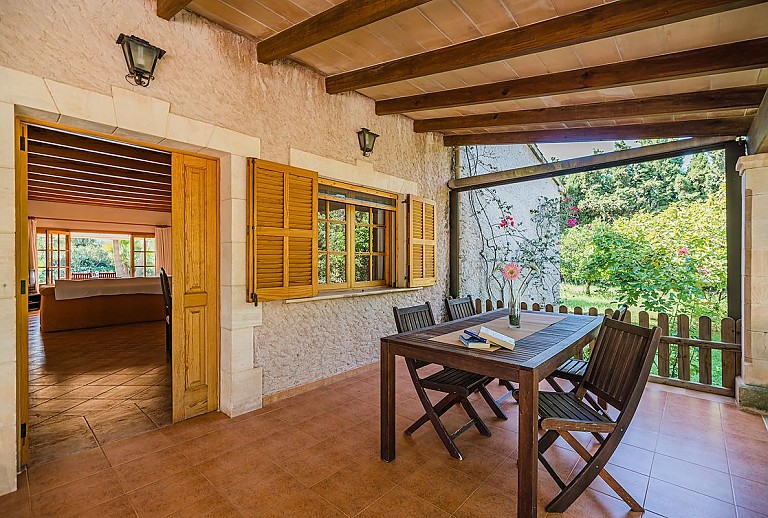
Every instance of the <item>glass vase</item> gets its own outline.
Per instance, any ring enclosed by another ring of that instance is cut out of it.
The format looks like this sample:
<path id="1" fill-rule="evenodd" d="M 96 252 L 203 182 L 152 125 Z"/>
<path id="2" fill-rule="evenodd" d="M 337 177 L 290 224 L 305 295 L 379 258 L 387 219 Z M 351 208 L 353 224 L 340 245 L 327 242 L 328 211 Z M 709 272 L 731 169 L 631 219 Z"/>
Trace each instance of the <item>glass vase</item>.
<path id="1" fill-rule="evenodd" d="M 521 310 L 520 293 L 516 293 L 513 288 L 511 291 L 511 297 L 509 307 L 508 323 L 510 328 L 521 328 Z"/>

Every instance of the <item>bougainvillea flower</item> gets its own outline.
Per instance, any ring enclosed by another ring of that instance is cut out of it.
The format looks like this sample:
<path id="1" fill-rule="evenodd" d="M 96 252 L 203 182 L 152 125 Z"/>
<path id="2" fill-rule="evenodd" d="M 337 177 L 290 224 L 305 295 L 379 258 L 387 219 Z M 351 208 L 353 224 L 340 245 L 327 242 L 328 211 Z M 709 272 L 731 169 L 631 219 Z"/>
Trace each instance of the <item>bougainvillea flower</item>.
<path id="1" fill-rule="evenodd" d="M 680 248 L 677 253 L 679 255 L 677 256 L 682 256 L 690 254 L 689 253 L 689 248 L 687 247 L 682 247 L 684 248 Z"/>
<path id="2" fill-rule="evenodd" d="M 516 279 L 520 276 L 521 272 L 520 268 L 517 264 L 513 263 L 509 263 L 503 267 L 502 272 L 503 277 L 507 280 L 512 281 Z"/>
<path id="3" fill-rule="evenodd" d="M 576 218 L 569 218 L 567 221 L 567 225 L 570 227 L 574 227 L 577 225 L 577 221 Z"/>

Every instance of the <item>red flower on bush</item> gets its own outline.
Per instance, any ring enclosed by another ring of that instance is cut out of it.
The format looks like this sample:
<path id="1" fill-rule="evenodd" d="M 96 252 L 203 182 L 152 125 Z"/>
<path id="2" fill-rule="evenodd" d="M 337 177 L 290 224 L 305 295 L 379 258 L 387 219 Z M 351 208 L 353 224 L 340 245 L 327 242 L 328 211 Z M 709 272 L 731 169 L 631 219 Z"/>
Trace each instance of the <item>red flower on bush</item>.
<path id="1" fill-rule="evenodd" d="M 576 218 L 568 218 L 567 223 L 568 226 L 571 227 L 575 227 L 577 224 L 578 223 Z"/>

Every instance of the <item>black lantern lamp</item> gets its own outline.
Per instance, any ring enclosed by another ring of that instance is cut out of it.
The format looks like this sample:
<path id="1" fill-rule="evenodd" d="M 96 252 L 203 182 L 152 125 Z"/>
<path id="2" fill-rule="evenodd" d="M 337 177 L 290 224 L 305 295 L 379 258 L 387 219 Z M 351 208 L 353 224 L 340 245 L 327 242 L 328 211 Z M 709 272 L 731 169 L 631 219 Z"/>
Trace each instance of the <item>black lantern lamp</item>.
<path id="1" fill-rule="evenodd" d="M 121 33 L 117 39 L 116 43 L 121 45 L 129 72 L 126 76 L 126 80 L 140 86 L 147 87 L 152 79 L 154 79 L 153 73 L 158 60 L 162 58 L 166 51 L 152 45 L 146 41 L 133 35 L 127 36 Z"/>
<path id="2" fill-rule="evenodd" d="M 362 128 L 361 130 L 357 132 L 360 148 L 363 153 L 363 156 L 367 157 L 370 156 L 373 150 L 376 138 L 379 136 L 366 128 Z"/>

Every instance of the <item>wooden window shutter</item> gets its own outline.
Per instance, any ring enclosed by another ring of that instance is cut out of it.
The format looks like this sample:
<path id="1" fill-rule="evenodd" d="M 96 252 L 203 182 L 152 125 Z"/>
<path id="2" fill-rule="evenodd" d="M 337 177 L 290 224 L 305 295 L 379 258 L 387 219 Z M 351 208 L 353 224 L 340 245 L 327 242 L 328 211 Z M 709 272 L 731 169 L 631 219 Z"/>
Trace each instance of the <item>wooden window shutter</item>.
<path id="1" fill-rule="evenodd" d="M 249 163 L 247 207 L 248 211 L 247 278 L 248 302 L 310 297 L 317 294 L 318 286 L 315 272 L 317 261 L 317 212 L 318 176 L 315 172 L 257 159 L 250 158 Z"/>
<path id="2" fill-rule="evenodd" d="M 436 240 L 435 217 L 435 202 L 409 194 L 408 199 L 408 247 L 409 269 L 408 284 L 412 287 L 434 285 L 436 281 Z"/>

